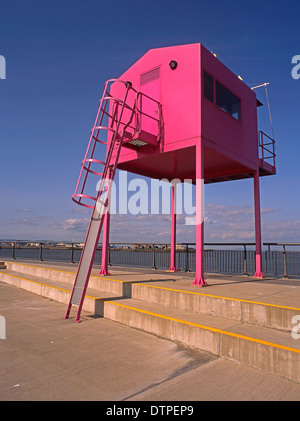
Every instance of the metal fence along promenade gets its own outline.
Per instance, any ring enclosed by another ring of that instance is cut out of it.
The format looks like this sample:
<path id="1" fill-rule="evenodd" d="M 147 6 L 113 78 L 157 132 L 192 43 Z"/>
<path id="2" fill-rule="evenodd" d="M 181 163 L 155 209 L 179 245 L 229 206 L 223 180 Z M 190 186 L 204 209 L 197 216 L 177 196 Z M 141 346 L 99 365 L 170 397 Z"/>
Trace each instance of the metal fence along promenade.
<path id="1" fill-rule="evenodd" d="M 205 272 L 251 275 L 255 272 L 255 243 L 205 243 Z M 1 260 L 10 259 L 21 259 L 78 263 L 81 255 L 82 245 L 69 242 L 62 243 L 46 242 L 0 241 L 0 256 Z M 111 243 L 109 249 L 109 266 L 115 266 L 139 267 L 168 270 L 170 263 L 170 243 Z M 263 243 L 263 270 L 266 276 L 300 277 L 300 243 Z M 178 243 L 176 253 L 176 266 L 178 270 L 186 272 L 195 272 L 195 243 Z M 100 265 L 102 248 L 100 243 L 93 264 Z"/>

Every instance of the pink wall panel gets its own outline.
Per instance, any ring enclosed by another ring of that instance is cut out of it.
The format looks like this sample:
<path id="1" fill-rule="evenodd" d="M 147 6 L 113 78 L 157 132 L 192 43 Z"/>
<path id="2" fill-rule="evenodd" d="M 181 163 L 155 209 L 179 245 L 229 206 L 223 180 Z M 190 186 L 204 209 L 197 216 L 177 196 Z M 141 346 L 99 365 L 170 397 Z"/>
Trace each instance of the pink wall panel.
<path id="1" fill-rule="evenodd" d="M 123 148 L 119 160 L 121 168 L 126 169 L 126 162 L 130 161 L 130 171 L 134 171 L 135 165 L 138 173 L 142 174 L 142 167 L 145 166 L 145 174 L 149 175 L 149 166 L 146 162 L 148 157 L 195 146 L 202 139 L 206 148 L 210 150 L 209 157 L 204 163 L 206 171 L 209 172 L 211 166 L 215 175 L 216 169 L 212 153 L 215 149 L 217 157 L 223 156 L 227 174 L 231 167 L 234 175 L 242 168 L 252 170 L 258 168 L 257 122 L 256 94 L 219 60 L 200 44 L 187 45 L 154 49 L 150 50 L 125 72 L 119 79 L 132 81 L 133 88 L 161 101 L 164 124 L 164 136 L 159 148 L 155 149 L 146 146 L 137 151 Z M 208 100 L 203 95 L 203 71 L 207 72 L 219 83 L 241 100 L 241 120 L 239 121 Z M 176 167 L 182 174 L 189 163 L 178 162 L 178 156 L 173 154 L 165 154 L 165 168 Z M 155 129 L 155 124 L 151 123 L 145 119 L 142 128 L 152 133 Z M 145 111 L 154 114 L 156 108 L 145 100 L 143 107 Z M 176 70 L 172 70 L 169 65 L 171 59 L 177 62 Z M 176 163 L 169 162 L 171 156 L 176 156 Z M 161 155 L 159 163 L 163 161 L 164 155 Z M 153 170 L 153 175 L 157 176 L 157 170 Z M 129 99 L 132 106 L 133 94 Z M 220 173 L 225 171 L 220 166 Z M 152 165 L 155 160 L 149 159 Z M 191 163 L 191 168 L 196 164 Z M 161 177 L 165 176 L 162 171 Z"/>
<path id="2" fill-rule="evenodd" d="M 203 97 L 203 90 L 202 93 L 202 136 L 209 141 L 208 145 L 212 148 L 216 144 L 216 147 L 220 146 L 228 155 L 236 158 L 249 161 L 249 165 L 257 165 L 258 152 L 257 141 L 257 118 L 256 95 L 249 87 L 206 49 L 202 45 L 201 49 L 202 65 L 202 70 L 210 74 L 217 81 L 229 90 L 241 100 L 241 122 L 235 119 L 210 101 Z"/>

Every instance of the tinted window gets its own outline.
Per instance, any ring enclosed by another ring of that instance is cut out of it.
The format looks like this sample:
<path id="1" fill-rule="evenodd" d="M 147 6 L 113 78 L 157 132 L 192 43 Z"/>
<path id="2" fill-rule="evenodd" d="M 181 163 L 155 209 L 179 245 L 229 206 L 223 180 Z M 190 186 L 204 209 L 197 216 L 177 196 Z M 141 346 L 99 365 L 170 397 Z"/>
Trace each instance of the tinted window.
<path id="1" fill-rule="evenodd" d="M 241 112 L 240 99 L 238 98 L 224 87 L 216 81 L 216 104 L 225 111 L 231 115 L 238 120 L 242 119 L 241 118 Z"/>
<path id="2" fill-rule="evenodd" d="M 211 101 L 212 102 L 214 102 L 214 81 L 212 77 L 208 74 L 205 71 L 204 74 L 204 97 Z"/>

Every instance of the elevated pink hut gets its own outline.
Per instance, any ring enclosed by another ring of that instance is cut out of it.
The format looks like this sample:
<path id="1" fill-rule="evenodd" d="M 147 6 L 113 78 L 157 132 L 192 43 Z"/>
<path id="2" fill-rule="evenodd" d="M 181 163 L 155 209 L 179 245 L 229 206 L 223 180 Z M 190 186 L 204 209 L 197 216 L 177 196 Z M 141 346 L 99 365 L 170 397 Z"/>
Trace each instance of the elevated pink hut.
<path id="1" fill-rule="evenodd" d="M 262 277 L 259 177 L 276 174 L 275 162 L 274 141 L 258 132 L 257 123 L 257 109 L 258 103 L 255 92 L 204 47 L 199 43 L 194 44 L 154 49 L 150 50 L 135 63 L 116 81 L 112 81 L 109 93 L 103 95 L 102 101 L 109 101 L 108 112 L 104 113 L 108 118 L 107 158 L 106 163 L 113 177 L 116 168 L 153 178 L 182 179 L 193 179 L 196 185 L 196 266 L 195 285 L 207 285 L 204 278 L 203 211 L 203 194 L 204 184 L 248 178 L 254 178 L 254 188 L 256 251 L 256 269 L 255 276 Z M 102 215 L 104 224 L 102 263 L 101 274 L 107 274 L 107 252 L 109 229 L 109 214 Z M 170 270 L 176 270 L 175 254 L 176 232 L 176 216 L 172 202 L 171 245 Z M 94 148 L 89 158 L 85 158 L 83 165 L 87 173 L 92 172 L 103 176 L 104 172 L 98 173 L 90 170 L 90 164 L 101 163 L 94 158 Z M 103 127 L 103 118 L 97 119 L 90 138 L 99 143 L 98 133 Z M 79 203 L 85 198 L 84 187 L 76 190 L 73 199 Z M 100 237 L 94 236 L 95 242 Z"/>
<path id="2" fill-rule="evenodd" d="M 259 197 L 259 177 L 276 173 L 272 141 L 270 163 L 259 156 L 259 147 L 264 151 L 257 127 L 257 109 L 258 101 L 254 92 L 201 44 L 191 44 L 150 50 L 123 74 L 119 78 L 131 82 L 134 88 L 155 100 L 161 105 L 163 127 L 159 128 L 157 119 L 160 112 L 155 102 L 143 99 L 141 110 L 146 114 L 151 115 L 154 119 L 144 118 L 140 133 L 136 135 L 134 141 L 130 137 L 124 140 L 118 163 L 118 168 L 153 178 L 184 179 L 198 180 L 197 197 L 197 211 L 202 212 L 203 183 L 211 183 L 248 178 L 254 178 L 256 251 L 257 255 L 255 276 L 263 276 L 261 266 L 261 239 Z M 203 272 L 203 219 L 201 214 L 196 229 L 196 273 L 195 284 L 205 284 Z M 119 85 L 112 89 L 112 96 L 118 96 Z M 175 268 L 173 251 L 170 269 Z M 175 223 L 172 227 L 174 240 Z M 267 138 L 268 145 L 271 140 Z"/>

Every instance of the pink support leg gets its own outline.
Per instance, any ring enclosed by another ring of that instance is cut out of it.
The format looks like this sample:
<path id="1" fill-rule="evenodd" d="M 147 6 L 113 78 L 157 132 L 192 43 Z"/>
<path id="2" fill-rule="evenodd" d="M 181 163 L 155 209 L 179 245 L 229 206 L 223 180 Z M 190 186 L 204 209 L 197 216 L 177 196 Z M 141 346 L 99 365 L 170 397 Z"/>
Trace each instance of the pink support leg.
<path id="1" fill-rule="evenodd" d="M 108 263 L 109 243 L 109 238 L 110 218 L 110 213 L 108 212 L 107 211 L 104 217 L 103 230 L 102 251 L 101 269 L 99 274 L 102 275 L 110 275 L 109 271 L 108 270 Z"/>
<path id="2" fill-rule="evenodd" d="M 202 139 L 200 141 L 196 146 L 196 249 L 195 256 L 196 272 L 195 279 L 192 285 L 203 286 L 208 285 L 204 278 L 204 165 Z"/>
<path id="3" fill-rule="evenodd" d="M 257 277 L 261 278 L 265 276 L 262 270 L 262 258 L 261 235 L 261 224 L 260 205 L 260 201 L 259 178 L 259 172 L 255 170 L 254 175 L 254 200 L 255 222 L 255 230 L 256 252 L 256 271 L 253 277 Z"/>
<path id="4" fill-rule="evenodd" d="M 170 267 L 168 271 L 172 272 L 177 271 L 176 264 L 176 214 L 175 210 L 176 202 L 176 193 L 175 188 L 176 190 L 176 185 L 172 185 L 171 190 L 171 240 L 170 261 Z"/>

